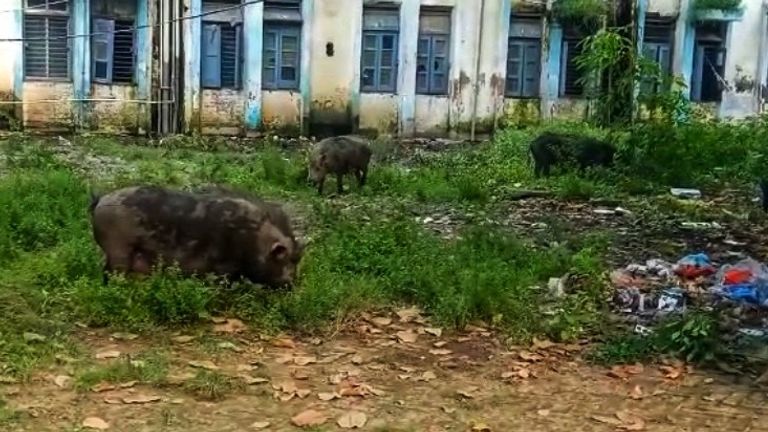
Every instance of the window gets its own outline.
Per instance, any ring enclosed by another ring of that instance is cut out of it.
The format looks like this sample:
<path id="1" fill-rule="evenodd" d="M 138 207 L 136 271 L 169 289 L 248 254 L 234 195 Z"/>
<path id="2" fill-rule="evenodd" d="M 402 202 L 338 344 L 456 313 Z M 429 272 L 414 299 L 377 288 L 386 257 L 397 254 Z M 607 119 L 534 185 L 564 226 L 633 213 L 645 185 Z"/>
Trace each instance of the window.
<path id="1" fill-rule="evenodd" d="M 299 89 L 301 42 L 301 20 L 300 1 L 282 0 L 284 1 L 269 1 L 265 3 L 264 21 L 262 87 L 266 89 L 293 90 Z"/>
<path id="2" fill-rule="evenodd" d="M 449 50 L 450 25 L 451 15 L 449 10 L 422 9 L 419 22 L 419 36 L 417 50 L 417 63 L 416 92 L 420 94 L 443 95 L 448 92 Z"/>
<path id="3" fill-rule="evenodd" d="M 669 21 L 662 21 L 656 18 L 647 17 L 644 34 L 643 47 L 643 54 L 645 58 L 656 62 L 664 73 L 671 73 L 671 49 L 673 38 L 673 23 Z M 641 85 L 641 92 L 645 94 L 657 93 L 660 89 L 660 83 L 644 82 Z"/>
<path id="4" fill-rule="evenodd" d="M 564 37 L 562 45 L 562 51 L 560 81 L 559 92 L 561 96 L 581 96 L 583 93 L 583 85 L 579 82 L 583 75 L 580 69 L 576 66 L 575 59 L 582 51 L 581 41 L 583 40 L 583 36 L 574 29 L 570 28 L 564 28 Z"/>
<path id="5" fill-rule="evenodd" d="M 24 48 L 24 73 L 26 78 L 59 79 L 69 79 L 69 6 L 67 1 L 55 0 L 26 0 L 23 26 Z"/>
<path id="6" fill-rule="evenodd" d="M 513 18 L 510 27 L 508 42 L 508 51 L 505 95 L 512 97 L 526 98 L 537 97 L 539 93 L 539 89 L 541 57 L 541 20 L 523 20 Z"/>
<path id="7" fill-rule="evenodd" d="M 204 22 L 202 27 L 201 66 L 202 87 L 207 88 L 239 88 L 241 83 L 241 25 L 236 24 Z"/>
<path id="8" fill-rule="evenodd" d="M 93 78 L 95 82 L 104 83 L 131 83 L 133 79 L 134 65 L 134 22 L 110 19 L 96 18 L 93 22 L 92 52 L 93 72 Z"/>
<path id="9" fill-rule="evenodd" d="M 395 9 L 381 9 L 365 7 L 363 14 L 363 34 L 361 64 L 361 90 L 367 92 L 395 93 L 396 89 L 399 25 L 399 11 Z"/>
<path id="10" fill-rule="evenodd" d="M 695 30 L 696 36 L 694 58 L 694 68 L 691 81 L 692 99 L 698 102 L 720 102 L 722 95 L 724 70 L 726 54 L 726 50 L 724 45 L 726 33 L 727 23 L 717 22 L 700 23 Z"/>

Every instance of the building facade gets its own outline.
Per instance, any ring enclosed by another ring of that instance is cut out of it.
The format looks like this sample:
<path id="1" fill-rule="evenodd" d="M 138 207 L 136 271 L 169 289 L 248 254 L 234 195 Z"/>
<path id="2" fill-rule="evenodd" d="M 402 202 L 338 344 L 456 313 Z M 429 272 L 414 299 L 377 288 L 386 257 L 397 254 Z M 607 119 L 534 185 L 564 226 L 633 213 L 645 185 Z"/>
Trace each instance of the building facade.
<path id="1" fill-rule="evenodd" d="M 133 133 L 190 133 L 242 135 L 261 132 L 328 134 L 358 131 L 402 136 L 483 134 L 521 117 L 582 118 L 587 110 L 574 61 L 582 35 L 550 18 L 551 3 L 504 0 L 216 0 L 3 0 L 0 11 L 0 126 L 47 130 L 76 129 Z M 727 12 L 697 8 L 694 0 L 635 0 L 636 26 L 644 54 L 687 82 L 686 96 L 723 118 L 740 118 L 761 113 L 768 66 L 766 58 L 767 10 L 763 0 L 742 0 L 741 8 Z"/>

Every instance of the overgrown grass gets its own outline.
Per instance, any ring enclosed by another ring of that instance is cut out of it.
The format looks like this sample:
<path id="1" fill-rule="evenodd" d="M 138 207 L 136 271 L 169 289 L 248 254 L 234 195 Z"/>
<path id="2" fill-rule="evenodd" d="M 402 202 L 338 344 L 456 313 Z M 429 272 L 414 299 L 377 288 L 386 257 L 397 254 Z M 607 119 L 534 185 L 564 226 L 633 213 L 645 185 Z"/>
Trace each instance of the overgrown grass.
<path id="1" fill-rule="evenodd" d="M 81 390 L 88 390 L 100 383 L 120 384 L 135 381 L 146 384 L 155 385 L 163 384 L 168 372 L 169 364 L 166 354 L 160 351 L 151 351 L 132 358 L 122 358 L 105 365 L 93 365 L 80 371 L 76 376 L 75 387 Z"/>
<path id="2" fill-rule="evenodd" d="M 200 399 L 213 401 L 217 401 L 222 399 L 234 391 L 243 389 L 243 385 L 233 378 L 218 372 L 201 370 L 193 378 L 184 384 L 184 390 L 190 393 Z"/>

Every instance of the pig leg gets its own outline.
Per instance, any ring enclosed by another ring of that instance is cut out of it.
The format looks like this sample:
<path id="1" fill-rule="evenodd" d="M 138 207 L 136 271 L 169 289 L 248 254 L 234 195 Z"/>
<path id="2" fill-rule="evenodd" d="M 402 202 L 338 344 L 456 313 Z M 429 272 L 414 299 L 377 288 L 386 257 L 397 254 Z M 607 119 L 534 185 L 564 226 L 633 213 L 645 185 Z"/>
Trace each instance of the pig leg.
<path id="1" fill-rule="evenodd" d="M 337 174 L 337 192 L 339 195 L 343 194 L 343 174 Z"/>
<path id="2" fill-rule="evenodd" d="M 318 194 L 322 196 L 324 184 L 325 180 L 325 177 L 322 177 L 318 182 Z"/>
<path id="3" fill-rule="evenodd" d="M 367 169 L 362 169 L 360 170 L 359 171 L 359 176 L 358 178 L 360 187 L 362 188 L 365 184 L 367 179 Z"/>

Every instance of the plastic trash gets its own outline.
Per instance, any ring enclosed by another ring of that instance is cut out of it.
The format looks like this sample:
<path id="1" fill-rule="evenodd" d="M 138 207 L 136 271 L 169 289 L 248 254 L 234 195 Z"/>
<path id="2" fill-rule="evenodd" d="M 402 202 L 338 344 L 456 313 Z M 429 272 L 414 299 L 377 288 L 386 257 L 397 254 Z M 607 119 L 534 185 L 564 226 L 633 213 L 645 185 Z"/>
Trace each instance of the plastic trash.
<path id="1" fill-rule="evenodd" d="M 686 294 L 684 290 L 678 287 L 673 287 L 660 291 L 657 303 L 657 311 L 667 313 L 674 312 L 680 312 L 684 310 L 686 305 Z"/>
<path id="2" fill-rule="evenodd" d="M 673 196 L 684 199 L 698 199 L 702 197 L 701 191 L 697 189 L 683 188 L 670 188 L 670 192 Z"/>
<path id="3" fill-rule="evenodd" d="M 764 307 L 768 307 L 768 286 L 763 283 L 761 284 L 746 283 L 740 284 L 721 286 L 715 292 L 733 301 L 740 302 L 744 302 Z"/>
<path id="4" fill-rule="evenodd" d="M 699 253 L 697 254 L 691 254 L 680 259 L 675 266 L 674 270 L 677 275 L 686 278 L 697 278 L 703 276 L 709 276 L 715 273 L 715 268 L 713 267 L 709 258 L 706 254 Z"/>

